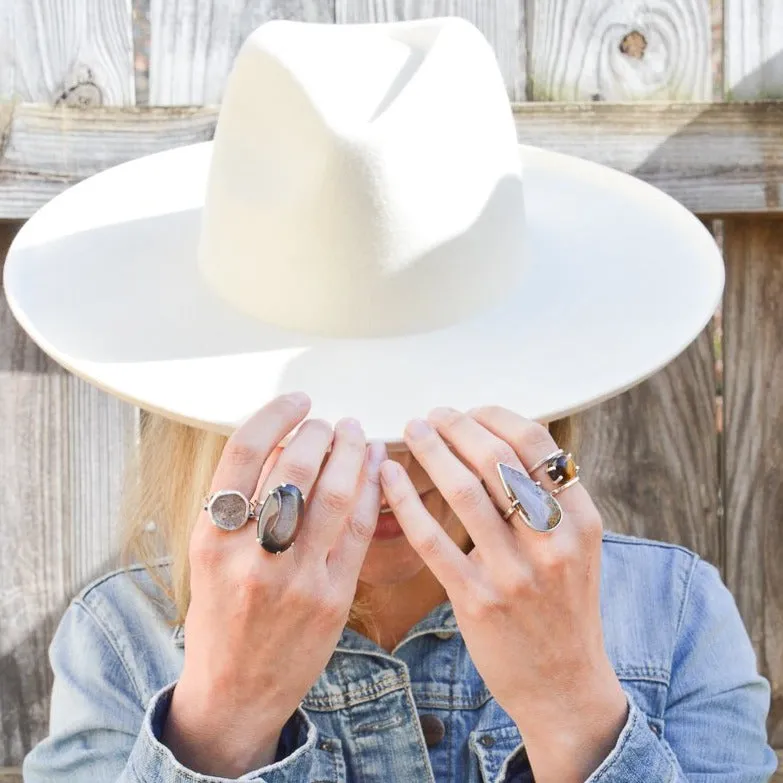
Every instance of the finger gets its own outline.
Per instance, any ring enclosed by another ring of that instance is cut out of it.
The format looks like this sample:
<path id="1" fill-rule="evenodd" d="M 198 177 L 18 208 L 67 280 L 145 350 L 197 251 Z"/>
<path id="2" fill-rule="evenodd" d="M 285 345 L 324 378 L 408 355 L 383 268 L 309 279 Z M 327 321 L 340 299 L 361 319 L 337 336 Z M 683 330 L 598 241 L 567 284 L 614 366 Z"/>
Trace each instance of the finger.
<path id="1" fill-rule="evenodd" d="M 263 467 L 275 448 L 308 413 L 311 403 L 309 397 L 301 392 L 277 397 L 262 407 L 230 435 L 225 445 L 213 477 L 209 493 L 225 490 L 239 490 L 250 500 L 258 483 Z M 235 531 L 225 531 L 213 525 L 208 512 L 202 510 L 194 528 L 208 535 L 233 535 Z"/>
<path id="2" fill-rule="evenodd" d="M 497 469 L 498 463 L 504 463 L 526 474 L 526 470 L 515 450 L 510 444 L 487 429 L 474 418 L 451 408 L 442 407 L 432 410 L 428 415 L 428 420 L 452 448 L 462 461 L 468 464 L 483 480 L 498 509 L 503 512 L 507 509 L 511 502 L 504 488 Z M 520 520 L 515 513 L 507 520 L 526 534 L 530 529 Z"/>
<path id="3" fill-rule="evenodd" d="M 559 447 L 545 426 L 535 421 L 528 419 L 500 406 L 487 406 L 469 410 L 468 414 L 483 426 L 496 435 L 511 444 L 527 469 Z M 582 483 L 577 482 L 555 496 L 557 501 L 573 521 L 585 516 L 596 517 L 598 513 L 590 495 Z M 541 479 L 543 487 L 549 492 L 555 485 L 547 478 L 543 465 L 531 476 L 535 480 Z"/>
<path id="4" fill-rule="evenodd" d="M 365 456 L 367 444 L 364 432 L 359 422 L 354 419 L 346 418 L 336 424 L 332 450 L 313 491 L 306 515 L 306 523 L 299 537 L 303 549 L 324 561 L 336 539 L 345 518 L 351 513 L 357 496 L 359 481 Z"/>
<path id="5" fill-rule="evenodd" d="M 461 521 L 475 544 L 500 561 L 504 560 L 504 553 L 517 550 L 513 532 L 502 518 L 478 477 L 451 451 L 438 433 L 426 421 L 414 420 L 409 422 L 404 434 L 405 441 L 414 456 L 430 476 L 442 495 Z"/>
<path id="6" fill-rule="evenodd" d="M 381 466 L 381 483 L 384 494 L 410 544 L 419 555 L 450 596 L 456 596 L 473 579 L 476 567 L 426 509 L 409 476 L 398 462 L 386 459 Z"/>
<path id="7" fill-rule="evenodd" d="M 326 455 L 333 441 L 334 431 L 329 423 L 320 419 L 310 419 L 305 421 L 283 450 L 274 467 L 265 478 L 260 481 L 257 492 L 259 503 L 263 503 L 271 490 L 283 484 L 292 484 L 298 488 L 307 502 L 319 475 Z M 301 542 L 304 526 L 297 532 L 295 555 L 304 556 L 306 542 Z M 307 514 L 302 525 L 307 524 Z"/>
<path id="8" fill-rule="evenodd" d="M 347 580 L 355 589 L 357 579 L 376 526 L 381 504 L 380 465 L 388 457 L 384 441 L 374 441 L 367 446 L 357 498 L 352 513 L 348 515 L 338 536 L 328 555 L 327 564 L 337 576 L 337 580 Z"/>

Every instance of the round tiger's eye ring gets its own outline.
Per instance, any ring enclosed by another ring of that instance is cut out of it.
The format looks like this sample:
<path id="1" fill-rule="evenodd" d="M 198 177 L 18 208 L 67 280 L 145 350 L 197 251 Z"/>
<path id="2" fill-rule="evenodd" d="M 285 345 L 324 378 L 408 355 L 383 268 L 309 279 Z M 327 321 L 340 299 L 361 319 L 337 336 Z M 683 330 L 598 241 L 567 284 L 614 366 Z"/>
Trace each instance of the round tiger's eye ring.
<path id="1" fill-rule="evenodd" d="M 546 465 L 546 473 L 555 485 L 563 485 L 558 487 L 558 491 L 564 489 L 566 484 L 570 485 L 576 481 L 580 468 L 575 462 L 571 453 L 566 454 L 561 448 L 539 460 L 529 471 L 530 475 L 536 470 Z"/>

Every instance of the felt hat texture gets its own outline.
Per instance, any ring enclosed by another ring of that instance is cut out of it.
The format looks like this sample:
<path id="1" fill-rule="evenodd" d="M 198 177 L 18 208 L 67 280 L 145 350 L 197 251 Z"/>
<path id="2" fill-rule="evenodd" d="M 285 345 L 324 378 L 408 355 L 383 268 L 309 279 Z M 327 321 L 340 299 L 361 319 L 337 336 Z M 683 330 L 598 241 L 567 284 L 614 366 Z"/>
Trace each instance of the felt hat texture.
<path id="1" fill-rule="evenodd" d="M 571 156 L 518 144 L 513 114 L 492 47 L 473 25 L 458 18 L 435 18 L 417 21 L 344 25 L 275 21 L 262 25 L 243 44 L 228 80 L 213 141 L 168 150 L 112 167 L 63 191 L 31 217 L 16 236 L 5 262 L 3 285 L 13 314 L 39 347 L 72 373 L 135 405 L 192 425 L 229 434 L 274 395 L 302 389 L 314 400 L 311 414 L 335 422 L 345 415 L 360 419 L 368 437 L 399 444 L 406 421 L 438 406 L 503 405 L 542 422 L 575 413 L 636 385 L 675 358 L 705 327 L 720 301 L 725 271 L 717 245 L 699 220 L 668 195 L 632 176 Z"/>

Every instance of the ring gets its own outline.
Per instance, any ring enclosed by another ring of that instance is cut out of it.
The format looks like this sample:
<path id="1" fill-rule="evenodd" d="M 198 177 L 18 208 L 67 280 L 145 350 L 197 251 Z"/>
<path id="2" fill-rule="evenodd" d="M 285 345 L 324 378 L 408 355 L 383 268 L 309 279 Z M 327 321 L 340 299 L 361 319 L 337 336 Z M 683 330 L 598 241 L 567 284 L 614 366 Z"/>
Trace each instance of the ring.
<path id="1" fill-rule="evenodd" d="M 578 480 L 577 478 L 580 468 L 575 462 L 571 453 L 566 454 L 562 449 L 558 449 L 537 462 L 529 471 L 530 474 L 546 464 L 546 473 L 555 484 L 559 486 L 550 494 L 555 495 Z"/>
<path id="2" fill-rule="evenodd" d="M 292 484 L 282 484 L 270 490 L 266 498 L 257 513 L 257 542 L 267 551 L 278 555 L 293 545 L 294 541 L 298 534 L 304 515 L 304 497 L 300 489 Z"/>
<path id="3" fill-rule="evenodd" d="M 539 532 L 549 532 L 558 526 L 563 515 L 561 506 L 552 494 L 548 493 L 536 482 L 518 470 L 504 463 L 498 462 L 497 467 L 503 488 L 511 503 L 502 516 L 507 521 L 515 511 L 526 525 Z"/>
<path id="4" fill-rule="evenodd" d="M 224 530 L 231 531 L 240 529 L 253 516 L 255 504 L 247 498 L 244 494 L 237 490 L 220 490 L 205 496 L 203 507 L 209 514 L 214 525 Z"/>

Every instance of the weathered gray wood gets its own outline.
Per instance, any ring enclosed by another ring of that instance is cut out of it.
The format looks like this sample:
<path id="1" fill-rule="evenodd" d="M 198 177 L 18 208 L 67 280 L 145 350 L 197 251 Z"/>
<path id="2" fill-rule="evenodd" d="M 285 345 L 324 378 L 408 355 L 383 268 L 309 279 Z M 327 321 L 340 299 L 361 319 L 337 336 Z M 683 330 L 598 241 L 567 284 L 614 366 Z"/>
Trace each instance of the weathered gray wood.
<path id="1" fill-rule="evenodd" d="M 98 109 L 89 111 L 26 105 L 19 105 L 14 108 L 0 104 L 0 218 L 26 217 L 69 185 L 114 164 L 155 151 L 211 138 L 214 131 L 216 112 L 210 109 Z M 5 135 L 2 122 L 6 116 Z M 7 142 L 3 151 L 2 138 Z"/>
<path id="2" fill-rule="evenodd" d="M 535 100 L 575 101 L 594 100 L 620 101 L 629 100 L 708 100 L 712 91 L 710 16 L 709 0 L 609 0 L 603 3 L 592 0 L 548 0 L 536 4 L 528 26 L 530 97 Z"/>
<path id="3" fill-rule="evenodd" d="M 607 529 L 681 544 L 692 549 L 717 566 L 721 565 L 722 551 L 718 487 L 718 455 L 715 422 L 715 379 L 711 329 L 707 327 L 688 349 L 666 368 L 638 386 L 579 415 L 580 442 L 579 461 L 584 482 L 596 499 Z"/>
<path id="4" fill-rule="evenodd" d="M 725 64 L 726 94 L 729 99 L 742 100 L 754 99 L 763 100 L 783 98 L 783 4 L 778 0 L 725 0 Z"/>
<path id="5" fill-rule="evenodd" d="M 132 104 L 134 100 L 133 57 L 130 0 L 18 0 L 14 2 L 3 2 L 0 14 L 0 98 L 38 101 L 83 106 Z"/>
<path id="6" fill-rule="evenodd" d="M 524 100 L 526 96 L 526 43 L 524 29 L 524 15 L 525 3 L 520 0 L 494 0 L 488 3 L 477 0 L 336 0 L 336 21 L 345 23 L 386 22 L 442 16 L 459 16 L 467 19 L 477 26 L 492 44 L 505 79 L 509 96 L 513 100 Z"/>
<path id="7" fill-rule="evenodd" d="M 162 106 L 216 104 L 220 102 L 227 77 L 240 46 L 249 33 L 264 21 L 277 18 L 297 19 L 314 22 L 334 22 L 334 0 L 150 0 L 150 23 L 149 100 L 151 105 Z"/>
<path id="8" fill-rule="evenodd" d="M 563 104 L 527 103 L 514 105 L 519 141 L 580 156 L 632 173 L 666 191 L 696 213 L 707 215 L 752 212 L 782 212 L 783 204 L 783 101 L 757 104 Z M 218 108 L 121 109 L 73 110 L 0 103 L 0 218 L 24 218 L 70 184 L 111 165 L 151 152 L 207 139 L 212 137 Z"/>
<path id="9" fill-rule="evenodd" d="M 2 707 L 0 766 L 18 765 L 32 744 L 46 734 L 50 680 L 47 646 L 68 599 L 90 578 L 106 570 L 114 558 L 116 513 L 127 450 L 134 445 L 137 410 L 62 370 L 28 339 L 12 316 L 4 298 L 0 297 L 0 430 L 0 527 L 4 540 L 0 552 L 0 703 Z M 9 224 L 0 224 L 0 260 L 14 229 Z"/>
<path id="10" fill-rule="evenodd" d="M 724 311 L 724 408 L 725 412 L 724 487 L 727 533 L 727 582 L 735 597 L 755 646 L 761 668 L 772 683 L 774 694 L 769 726 L 772 743 L 783 748 L 783 561 L 783 526 L 781 519 L 783 492 L 779 468 L 783 462 L 783 310 L 780 305 L 783 295 L 783 220 L 738 218 L 725 221 L 724 249 L 727 262 L 727 280 Z"/>
<path id="11" fill-rule="evenodd" d="M 21 772 L 21 768 L 17 767 L 15 768 L 9 767 L 4 769 L 0 769 L 0 783 L 23 783 Z"/>

